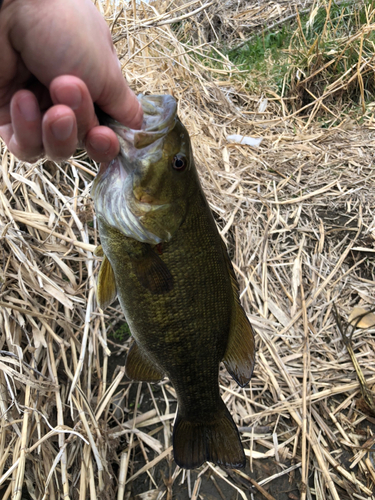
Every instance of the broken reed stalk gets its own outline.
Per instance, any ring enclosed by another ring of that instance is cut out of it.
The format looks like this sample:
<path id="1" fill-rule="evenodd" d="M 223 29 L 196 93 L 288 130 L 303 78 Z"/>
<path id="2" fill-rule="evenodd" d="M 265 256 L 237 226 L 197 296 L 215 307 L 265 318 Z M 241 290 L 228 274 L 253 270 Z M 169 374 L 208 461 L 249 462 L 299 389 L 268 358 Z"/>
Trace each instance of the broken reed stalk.
<path id="1" fill-rule="evenodd" d="M 372 390 L 368 386 L 364 377 L 363 372 L 360 366 L 353 350 L 352 343 L 352 338 L 355 328 L 362 318 L 369 313 L 360 314 L 357 319 L 355 319 L 348 335 L 346 331 L 350 328 L 349 324 L 344 327 L 342 317 L 341 319 L 338 313 L 335 303 L 333 307 L 333 312 L 336 323 L 339 330 L 342 336 L 343 341 L 347 349 L 349 355 L 352 362 L 357 375 L 360 386 L 361 393 L 364 401 L 368 408 L 368 410 L 371 414 L 375 416 L 375 405 L 374 396 Z"/>
<path id="2" fill-rule="evenodd" d="M 303 347 L 303 370 L 302 393 L 302 431 L 301 444 L 302 466 L 301 498 L 301 500 L 305 500 L 306 496 L 308 480 L 308 474 L 309 466 L 307 458 L 307 439 L 308 425 L 307 402 L 307 393 L 309 358 L 309 340 L 308 336 L 309 332 L 308 325 L 308 321 L 305 297 L 301 267 L 299 271 L 301 299 L 303 311 L 303 330 L 304 334 Z M 301 249 L 304 245 L 304 239 L 301 243 Z"/>

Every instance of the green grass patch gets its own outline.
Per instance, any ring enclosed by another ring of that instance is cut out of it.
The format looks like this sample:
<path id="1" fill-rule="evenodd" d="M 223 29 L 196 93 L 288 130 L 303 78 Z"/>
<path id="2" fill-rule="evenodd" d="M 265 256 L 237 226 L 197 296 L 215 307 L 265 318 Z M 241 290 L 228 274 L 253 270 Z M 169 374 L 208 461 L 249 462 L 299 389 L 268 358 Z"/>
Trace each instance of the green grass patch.
<path id="1" fill-rule="evenodd" d="M 114 328 L 112 332 L 109 333 L 109 336 L 115 340 L 119 342 L 123 342 L 128 339 L 131 334 L 128 324 L 124 322 L 118 328 Z"/>
<path id="2" fill-rule="evenodd" d="M 244 45 L 226 52 L 230 60 L 244 72 L 239 75 L 246 80 L 248 86 L 258 88 L 272 88 L 282 97 L 289 97 L 293 111 L 308 104 L 325 95 L 324 103 L 341 104 L 352 99 L 354 107 L 364 113 L 366 103 L 374 100 L 375 92 L 375 65 L 371 62 L 375 51 L 375 1 L 367 2 L 351 2 L 327 5 L 293 20 L 274 31 L 265 31 L 254 37 Z M 320 111 L 326 112 L 326 108 L 320 106 Z"/>

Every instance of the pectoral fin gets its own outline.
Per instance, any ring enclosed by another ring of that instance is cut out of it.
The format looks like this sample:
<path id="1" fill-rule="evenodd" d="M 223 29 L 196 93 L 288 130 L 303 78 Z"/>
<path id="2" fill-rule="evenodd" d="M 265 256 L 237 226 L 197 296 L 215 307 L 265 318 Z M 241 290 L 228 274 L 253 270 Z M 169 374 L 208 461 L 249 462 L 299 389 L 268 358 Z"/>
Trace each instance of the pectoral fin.
<path id="1" fill-rule="evenodd" d="M 102 257 L 104 256 L 104 252 L 102 246 L 103 245 L 99 245 L 95 248 L 94 252 L 93 252 L 96 257 Z"/>
<path id="2" fill-rule="evenodd" d="M 114 273 L 111 265 L 107 257 L 105 256 L 100 268 L 97 285 L 97 301 L 100 308 L 104 310 L 108 306 L 116 299 L 117 293 Z"/>
<path id="3" fill-rule="evenodd" d="M 239 286 L 232 266 L 223 243 L 227 264 L 231 279 L 234 301 L 234 309 L 232 315 L 231 323 L 227 347 L 223 360 L 225 366 L 227 370 L 236 382 L 242 387 L 246 385 L 250 380 L 253 370 L 255 362 L 255 345 L 253 331 L 252 327 L 241 305 L 239 297 Z"/>
<path id="4" fill-rule="evenodd" d="M 169 292 L 173 287 L 173 278 L 168 268 L 161 258 L 150 248 L 142 258 L 132 260 L 134 271 L 141 284 L 153 294 L 161 294 Z"/>
<path id="5" fill-rule="evenodd" d="M 158 368 L 143 354 L 135 341 L 134 341 L 131 346 L 127 356 L 125 367 L 125 372 L 127 376 L 131 379 L 136 381 L 153 382 L 158 382 L 164 377 L 164 373 Z"/>

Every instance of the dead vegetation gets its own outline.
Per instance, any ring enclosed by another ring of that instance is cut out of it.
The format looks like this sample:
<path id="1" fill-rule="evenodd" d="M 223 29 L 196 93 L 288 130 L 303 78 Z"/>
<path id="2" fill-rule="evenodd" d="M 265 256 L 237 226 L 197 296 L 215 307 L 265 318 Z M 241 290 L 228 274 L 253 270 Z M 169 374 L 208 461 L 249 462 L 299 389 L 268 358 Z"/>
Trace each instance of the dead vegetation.
<path id="1" fill-rule="evenodd" d="M 109 22 L 124 71 L 136 92 L 173 94 L 178 101 L 179 115 L 191 134 L 202 183 L 239 277 L 243 304 L 257 333 L 257 364 L 250 385 L 241 390 L 222 368 L 220 376 L 222 396 L 240 429 L 249 462 L 245 472 L 224 471 L 207 463 L 198 473 L 182 471 L 172 461 L 171 430 L 176 407 L 174 391 L 167 380 L 154 387 L 125 380 L 121 355 L 129 343 L 114 341 L 108 335 L 123 318 L 119 306 L 101 312 L 95 301 L 95 281 L 100 261 L 92 254 L 99 240 L 89 188 L 98 168 L 81 153 L 61 165 L 45 160 L 32 165 L 17 161 L 1 143 L 0 234 L 0 415 L 0 493 L 3 499 L 67 499 L 134 498 L 133 484 L 139 499 L 171 499 L 177 485 L 183 484 L 192 499 L 205 498 L 205 478 L 215 486 L 216 498 L 225 498 L 224 486 L 230 489 L 227 498 L 286 498 L 289 492 L 271 495 L 273 483 L 288 476 L 291 498 L 344 499 L 374 498 L 374 417 L 357 401 L 362 391 L 333 311 L 336 307 L 344 326 L 354 306 L 372 309 L 374 302 L 375 208 L 374 131 L 373 108 L 363 100 L 362 124 L 331 101 L 329 108 L 336 118 L 325 129 L 314 119 L 326 105 L 322 97 L 313 96 L 303 115 L 296 109 L 293 113 L 275 91 L 250 92 L 239 69 L 208 40 L 209 25 L 219 40 L 236 30 L 237 43 L 251 35 L 251 23 L 274 23 L 291 14 L 289 3 L 211 2 L 129 2 L 115 8 L 110 1 L 98 5 Z M 370 391 L 375 383 L 374 326 L 354 329 L 351 347 Z M 373 71 L 372 58 L 362 53 L 360 62 L 332 86 L 348 85 L 354 75 L 359 83 L 365 72 Z M 263 138 L 258 148 L 227 142 L 228 134 Z M 375 12 L 369 4 L 368 24 L 350 36 L 364 43 Z M 182 41 L 182 29 L 191 30 L 189 43 Z M 271 459 L 274 472 L 265 473 Z M 215 22 L 215 7 L 222 24 Z M 112 373 L 119 358 L 120 368 Z"/>

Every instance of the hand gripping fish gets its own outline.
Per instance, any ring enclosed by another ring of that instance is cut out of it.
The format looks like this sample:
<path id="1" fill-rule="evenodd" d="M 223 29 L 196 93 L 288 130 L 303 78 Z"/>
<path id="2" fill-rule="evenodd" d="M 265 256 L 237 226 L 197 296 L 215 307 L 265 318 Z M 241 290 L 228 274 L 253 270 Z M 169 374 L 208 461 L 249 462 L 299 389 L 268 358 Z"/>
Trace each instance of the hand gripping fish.
<path id="1" fill-rule="evenodd" d="M 209 461 L 231 469 L 245 466 L 245 456 L 236 425 L 220 396 L 218 381 L 219 366 L 221 361 L 238 384 L 243 387 L 250 381 L 254 365 L 255 351 L 252 328 L 240 304 L 238 284 L 232 266 L 201 187 L 194 161 L 188 132 L 177 117 L 175 99 L 169 95 L 157 96 L 139 95 L 139 100 L 144 110 L 144 123 L 141 131 L 132 130 L 110 119 L 104 123 L 117 133 L 121 147 L 120 154 L 109 164 L 102 164 L 92 189 L 104 258 L 100 268 L 97 289 L 98 303 L 103 310 L 118 296 L 123 311 L 133 337 L 125 368 L 128 377 L 137 381 L 157 382 L 167 375 L 177 392 L 178 411 L 173 430 L 174 460 L 180 467 L 191 469 Z"/>

